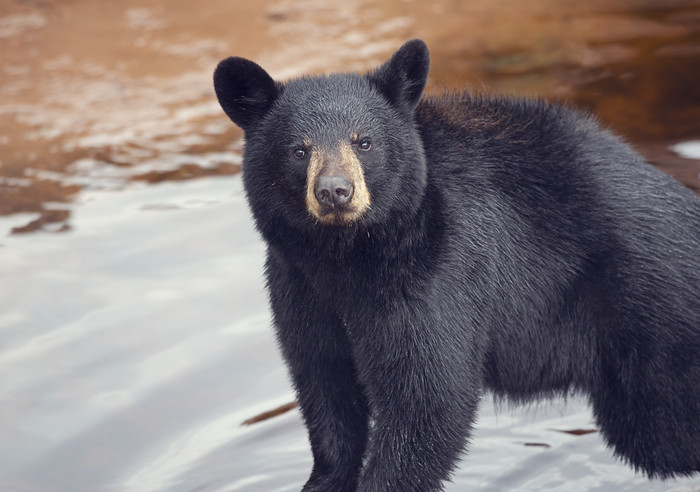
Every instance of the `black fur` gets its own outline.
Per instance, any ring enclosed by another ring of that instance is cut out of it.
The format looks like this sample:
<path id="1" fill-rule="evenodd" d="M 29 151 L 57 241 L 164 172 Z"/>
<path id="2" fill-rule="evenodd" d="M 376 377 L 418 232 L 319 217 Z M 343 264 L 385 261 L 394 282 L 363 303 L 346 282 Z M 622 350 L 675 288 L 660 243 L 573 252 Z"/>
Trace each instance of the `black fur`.
<path id="1" fill-rule="evenodd" d="M 278 339 L 295 385 L 314 455 L 314 468 L 304 491 L 440 491 L 468 441 L 479 401 L 485 391 L 519 402 L 573 392 L 588 394 L 601 432 L 615 454 L 650 477 L 683 476 L 700 471 L 700 200 L 687 189 L 651 166 L 589 116 L 568 108 L 537 101 L 459 94 L 419 99 L 429 68 L 425 43 L 415 40 L 404 45 L 385 65 L 369 75 L 339 74 L 274 83 L 259 66 L 235 57 L 222 62 L 215 74 L 216 93 L 228 115 L 245 129 L 244 183 L 255 221 L 268 246 L 266 273 Z M 347 227 L 324 226 L 311 219 L 304 206 L 306 164 L 291 154 L 304 137 L 320 142 L 346 140 L 352 131 L 372 139 L 372 151 L 358 153 L 372 199 L 371 209 L 359 222 Z"/>

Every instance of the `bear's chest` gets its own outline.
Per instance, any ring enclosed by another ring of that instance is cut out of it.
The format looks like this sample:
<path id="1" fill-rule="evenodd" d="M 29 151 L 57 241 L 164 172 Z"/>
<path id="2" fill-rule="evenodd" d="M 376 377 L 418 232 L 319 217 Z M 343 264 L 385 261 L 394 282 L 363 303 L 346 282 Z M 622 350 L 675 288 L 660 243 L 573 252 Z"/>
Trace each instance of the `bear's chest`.
<path id="1" fill-rule="evenodd" d="M 372 323 L 385 318 L 395 311 L 397 305 L 404 305 L 429 296 L 429 276 L 419 269 L 412 269 L 405 264 L 397 265 L 387 261 L 380 261 L 376 258 L 366 257 L 360 260 L 345 262 L 324 261 L 320 260 L 310 267 L 305 268 L 304 275 L 316 299 L 335 313 L 346 323 L 353 324 L 359 322 Z"/>

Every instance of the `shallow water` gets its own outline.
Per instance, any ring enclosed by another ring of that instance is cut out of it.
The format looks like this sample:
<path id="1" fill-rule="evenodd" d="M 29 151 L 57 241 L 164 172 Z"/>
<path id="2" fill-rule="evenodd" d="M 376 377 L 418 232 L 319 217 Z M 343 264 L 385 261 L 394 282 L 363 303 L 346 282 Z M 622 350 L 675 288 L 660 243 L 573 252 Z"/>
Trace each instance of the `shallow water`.
<path id="1" fill-rule="evenodd" d="M 241 425 L 246 419 L 294 400 L 273 339 L 260 273 L 264 252 L 246 210 L 239 176 L 109 190 L 85 191 L 74 209 L 72 233 L 57 235 L 11 236 L 5 239 L 0 273 L 6 281 L 1 303 L 0 332 L 3 348 L 0 354 L 0 490 L 15 491 L 298 491 L 312 465 L 306 437 L 297 409 L 249 427 Z M 518 410 L 495 409 L 489 400 L 484 401 L 472 449 L 447 490 L 688 491 L 700 488 L 700 479 L 675 483 L 649 482 L 612 458 L 596 433 L 572 434 L 563 431 L 595 429 L 585 403 L 575 398 Z M 12 219 L 2 219 L 1 226 L 12 226 Z"/>
<path id="2" fill-rule="evenodd" d="M 0 491 L 298 491 L 311 467 L 311 458 L 297 409 L 247 427 L 241 422 L 294 399 L 271 332 L 261 274 L 263 247 L 254 230 L 242 194 L 239 174 L 241 134 L 222 114 L 211 89 L 211 71 L 219 59 L 234 53 L 256 59 L 278 77 L 330 70 L 364 70 L 380 62 L 406 39 L 418 36 L 430 43 L 433 62 L 429 89 L 463 86 L 565 99 L 595 111 L 658 164 L 695 189 L 700 189 L 700 93 L 700 4 L 696 2 L 601 2 L 502 2 L 408 1 L 328 3 L 317 0 L 264 2 L 120 0 L 113 2 L 6 1 L 0 8 L 0 227 L 0 289 Z M 485 400 L 471 450 L 447 490 L 700 491 L 700 479 L 666 483 L 646 481 L 612 458 L 595 432 L 578 435 L 558 431 L 595 428 L 584 401 L 574 399 L 518 410 L 498 409 Z"/>

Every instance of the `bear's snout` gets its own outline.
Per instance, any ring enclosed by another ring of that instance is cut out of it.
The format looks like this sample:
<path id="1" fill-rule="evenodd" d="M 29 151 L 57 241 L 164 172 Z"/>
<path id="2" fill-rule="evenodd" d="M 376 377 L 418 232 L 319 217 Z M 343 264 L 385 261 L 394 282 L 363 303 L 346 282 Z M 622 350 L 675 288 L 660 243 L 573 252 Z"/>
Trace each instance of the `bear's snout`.
<path id="1" fill-rule="evenodd" d="M 337 226 L 348 226 L 360 220 L 370 207 L 371 200 L 365 179 L 362 165 L 349 143 L 341 142 L 335 145 L 311 145 L 312 151 L 307 170 L 307 181 L 305 199 L 306 209 L 319 224 Z"/>
<path id="2" fill-rule="evenodd" d="M 315 190 L 315 197 L 322 206 L 333 209 L 344 206 L 350 202 L 354 193 L 354 187 L 350 181 L 343 176 L 336 175 L 330 176 L 321 176 L 318 180 Z"/>

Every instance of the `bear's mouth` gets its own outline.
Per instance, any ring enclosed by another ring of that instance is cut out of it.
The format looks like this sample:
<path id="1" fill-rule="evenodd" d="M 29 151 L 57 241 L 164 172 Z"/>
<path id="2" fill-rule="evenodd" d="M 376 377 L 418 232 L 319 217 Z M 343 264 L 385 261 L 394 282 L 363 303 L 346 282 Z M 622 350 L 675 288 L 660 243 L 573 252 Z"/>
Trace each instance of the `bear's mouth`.
<path id="1" fill-rule="evenodd" d="M 315 220 L 322 225 L 343 227 L 347 227 L 352 225 L 360 220 L 363 214 L 351 206 L 339 206 L 335 207 L 321 207 L 318 214 L 312 214 Z"/>

